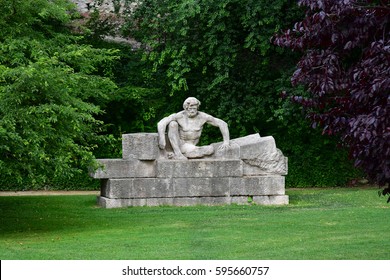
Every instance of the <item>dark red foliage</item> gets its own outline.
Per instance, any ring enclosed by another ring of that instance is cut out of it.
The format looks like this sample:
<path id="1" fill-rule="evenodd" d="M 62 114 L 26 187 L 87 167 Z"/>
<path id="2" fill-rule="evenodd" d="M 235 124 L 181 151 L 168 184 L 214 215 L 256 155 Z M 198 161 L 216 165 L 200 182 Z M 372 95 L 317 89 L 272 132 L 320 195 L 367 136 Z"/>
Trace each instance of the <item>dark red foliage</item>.
<path id="1" fill-rule="evenodd" d="M 308 109 L 308 115 L 312 120 L 313 126 L 322 125 L 324 133 L 331 135 L 339 135 L 343 141 L 350 149 L 350 154 L 354 158 L 356 166 L 363 168 L 370 178 L 381 185 L 385 185 L 390 183 L 390 68 L 390 4 L 388 0 L 376 1 L 362 0 L 358 1 L 348 0 L 300 0 L 298 4 L 308 7 L 305 19 L 295 24 L 293 28 L 273 37 L 273 43 L 280 46 L 303 52 L 303 55 L 292 78 L 292 85 L 302 84 L 307 87 L 309 94 L 309 99 L 293 95 L 292 99 Z M 389 184 L 385 190 L 389 192 Z"/>

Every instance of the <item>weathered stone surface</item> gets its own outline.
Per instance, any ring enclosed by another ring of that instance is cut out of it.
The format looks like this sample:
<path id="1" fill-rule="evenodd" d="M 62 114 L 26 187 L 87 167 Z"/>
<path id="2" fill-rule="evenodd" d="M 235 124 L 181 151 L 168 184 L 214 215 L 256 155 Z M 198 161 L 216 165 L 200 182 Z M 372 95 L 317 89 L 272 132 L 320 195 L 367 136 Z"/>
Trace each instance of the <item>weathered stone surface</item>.
<path id="1" fill-rule="evenodd" d="M 218 149 L 224 142 L 220 142 L 212 144 L 216 153 L 210 156 L 210 158 L 221 159 L 237 159 L 252 158 L 253 154 L 257 154 L 262 153 L 268 149 L 275 149 L 275 143 L 272 138 L 265 137 L 261 138 L 259 134 L 254 134 L 234 139 L 230 140 L 230 148 L 222 151 L 218 151 Z"/>
<path id="2" fill-rule="evenodd" d="M 100 207 L 105 208 L 118 208 L 132 206 L 130 203 L 129 205 L 130 199 L 112 199 L 100 196 L 98 196 L 97 199 L 97 203 Z"/>
<path id="3" fill-rule="evenodd" d="M 100 196 L 98 199 L 98 205 L 104 208 L 117 208 L 121 207 L 142 206 L 161 206 L 165 205 L 182 206 L 207 205 L 219 205 L 230 204 L 230 197 L 194 197 L 186 198 L 159 198 L 137 199 L 116 199 L 108 198 Z"/>
<path id="4" fill-rule="evenodd" d="M 244 205 L 248 204 L 267 205 L 287 205 L 289 202 L 289 197 L 286 195 L 263 195 L 259 196 L 235 196 L 231 197 L 231 203 L 233 204 Z"/>
<path id="5" fill-rule="evenodd" d="M 261 155 L 257 155 L 253 158 L 243 159 L 244 165 L 244 170 L 245 175 L 253 175 L 268 174 L 272 174 L 287 175 L 287 168 L 288 160 L 282 153 L 278 148 L 273 151 L 268 151 Z"/>
<path id="6" fill-rule="evenodd" d="M 230 181 L 228 177 L 223 178 L 173 178 L 173 184 L 175 197 L 207 197 L 226 196 L 230 196 L 229 187 L 229 183 Z"/>
<path id="7" fill-rule="evenodd" d="M 228 149 L 224 149 L 222 150 L 218 148 L 224 143 L 222 142 L 218 142 L 220 143 L 216 143 L 212 144 L 213 147 L 215 151 L 216 152 L 209 157 L 209 158 L 216 159 L 240 159 L 240 147 L 238 144 L 234 143 L 230 143 L 230 147 Z"/>
<path id="8" fill-rule="evenodd" d="M 176 197 L 178 198 L 174 198 L 174 205 L 177 206 L 185 206 L 206 205 L 221 205 L 230 204 L 231 202 L 231 198 L 229 197 L 186 197 L 180 198 L 182 197 Z"/>
<path id="9" fill-rule="evenodd" d="M 168 140 L 165 150 L 160 150 L 157 145 L 158 139 L 157 133 L 139 133 L 123 135 L 123 159 L 103 159 L 99 160 L 104 167 L 90 175 L 95 178 L 101 179 L 101 195 L 98 199 L 98 204 L 103 207 L 110 208 L 137 206 L 155 206 L 164 205 L 187 206 L 202 204 L 202 205 L 243 204 L 278 205 L 288 204 L 288 197 L 285 193 L 285 179 L 282 175 L 287 174 L 287 158 L 276 148 L 274 139 L 270 137 L 261 137 L 257 134 L 230 140 L 230 148 L 219 152 L 218 148 L 222 143 L 212 144 L 215 151 L 213 155 L 207 158 L 184 160 L 166 159 L 171 157 L 172 151 Z"/>
<path id="10" fill-rule="evenodd" d="M 246 205 L 250 204 L 267 205 L 286 205 L 290 202 L 287 195 L 281 195 L 279 196 L 255 196 L 248 198 L 247 196 L 225 197 L 186 197 L 164 198 L 146 198 L 124 199 L 115 199 L 103 197 L 98 197 L 98 205 L 104 208 L 117 208 L 121 207 L 142 206 L 161 206 L 165 205 L 182 206 L 209 205 L 218 205 L 233 204 Z"/>
<path id="11" fill-rule="evenodd" d="M 138 178 L 134 180 L 132 192 L 130 197 L 137 198 L 160 198 L 173 197 L 174 195 L 172 180 L 169 178 Z"/>
<path id="12" fill-rule="evenodd" d="M 133 199 L 133 206 L 157 206 L 170 205 L 174 205 L 174 199 L 176 198 L 170 197 L 168 198 L 148 198 L 144 200 L 141 201 L 140 199 Z M 145 204 L 142 204 L 143 203 Z"/>
<path id="13" fill-rule="evenodd" d="M 275 140 L 272 136 L 262 137 L 258 134 L 254 134 L 230 140 L 230 148 L 222 151 L 218 151 L 218 148 L 223 142 L 212 144 L 216 152 L 209 158 L 218 159 L 241 159 L 243 162 L 243 175 L 263 175 L 270 174 L 287 175 L 287 159 L 280 150 L 276 148 Z"/>
<path id="14" fill-rule="evenodd" d="M 131 197 L 131 192 L 133 188 L 133 180 L 129 179 L 107 179 L 101 181 L 101 196 L 109 198 L 127 198 Z"/>
<path id="15" fill-rule="evenodd" d="M 157 177 L 171 177 L 178 178 L 203 177 L 207 178 L 214 177 L 235 177 L 242 176 L 242 162 L 239 160 L 218 160 L 200 159 L 195 160 L 190 160 L 186 161 L 180 160 L 157 160 Z"/>
<path id="16" fill-rule="evenodd" d="M 158 133 L 134 133 L 130 134 L 122 134 L 122 151 L 123 159 L 129 159 L 134 158 L 132 159 L 147 160 L 154 160 L 158 158 L 160 154 L 160 151 L 158 147 Z"/>
<path id="17" fill-rule="evenodd" d="M 106 180 L 102 183 L 101 190 L 101 196 L 109 198 L 165 198 L 174 196 L 173 184 L 171 183 L 171 179 L 167 178 L 136 178 L 132 179 L 128 178 L 126 179 L 112 179 Z"/>
<path id="18" fill-rule="evenodd" d="M 256 176 L 267 175 L 270 173 L 265 170 L 262 169 L 258 166 L 251 165 L 247 163 L 246 164 L 244 160 L 243 162 L 243 176 Z"/>
<path id="19" fill-rule="evenodd" d="M 132 159 L 127 160 L 117 159 L 98 159 L 99 163 L 103 165 L 103 167 L 90 174 L 90 176 L 96 179 L 120 178 L 143 177 L 156 177 L 156 165 L 155 161 L 143 161 Z"/>
<path id="20" fill-rule="evenodd" d="M 260 134 L 254 134 L 231 140 L 231 142 L 238 144 L 240 147 L 240 159 L 248 159 L 255 158 L 261 156 L 268 151 L 274 151 L 276 148 L 275 140 L 272 136 L 260 137 Z"/>
<path id="21" fill-rule="evenodd" d="M 253 196 L 253 203 L 261 205 L 287 205 L 289 202 L 289 197 L 286 195 L 274 195 L 270 196 Z"/>
<path id="22" fill-rule="evenodd" d="M 234 204 L 243 205 L 250 204 L 249 200 L 247 199 L 250 197 L 246 196 L 232 196 L 231 199 L 231 203 Z"/>
<path id="23" fill-rule="evenodd" d="M 154 206 L 171 205 L 175 205 L 174 202 L 174 198 L 146 198 L 124 199 L 115 199 L 103 197 L 98 197 L 98 203 L 101 207 L 106 208 L 132 207 L 135 206 Z"/>
<path id="24" fill-rule="evenodd" d="M 198 197 L 219 197 L 242 196 L 248 197 L 250 196 L 285 195 L 284 184 L 284 177 L 280 176 L 260 176 L 258 177 L 253 177 L 239 178 L 235 177 L 213 178 L 135 178 L 102 180 L 101 192 L 101 196 L 109 198 L 127 198 L 131 199 L 138 198 L 145 198 Z"/>
<path id="25" fill-rule="evenodd" d="M 231 178 L 230 189 L 230 195 L 234 196 L 243 195 L 248 195 L 252 196 L 257 195 L 285 195 L 285 178 L 282 176 L 255 176 L 253 177 Z"/>
<path id="26" fill-rule="evenodd" d="M 244 163 L 244 175 L 253 175 L 272 174 L 287 175 L 287 159 L 282 153 L 276 146 L 274 138 L 271 136 L 262 137 L 258 134 L 253 134 L 248 136 L 239 138 L 232 140 L 232 142 L 238 144 L 240 147 L 240 159 L 242 159 Z"/>

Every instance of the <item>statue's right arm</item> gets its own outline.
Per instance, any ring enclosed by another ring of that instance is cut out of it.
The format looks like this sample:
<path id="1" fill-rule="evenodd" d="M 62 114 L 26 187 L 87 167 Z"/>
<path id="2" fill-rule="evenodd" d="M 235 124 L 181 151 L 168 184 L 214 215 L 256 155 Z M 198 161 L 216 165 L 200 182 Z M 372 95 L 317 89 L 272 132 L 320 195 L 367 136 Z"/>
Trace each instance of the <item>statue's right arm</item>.
<path id="1" fill-rule="evenodd" d="M 157 125 L 158 133 L 159 148 L 161 149 L 165 149 L 166 144 L 165 137 L 166 128 L 168 124 L 172 121 L 176 119 L 176 117 L 175 119 L 176 114 L 172 114 L 172 115 L 166 117 L 160 120 Z"/>

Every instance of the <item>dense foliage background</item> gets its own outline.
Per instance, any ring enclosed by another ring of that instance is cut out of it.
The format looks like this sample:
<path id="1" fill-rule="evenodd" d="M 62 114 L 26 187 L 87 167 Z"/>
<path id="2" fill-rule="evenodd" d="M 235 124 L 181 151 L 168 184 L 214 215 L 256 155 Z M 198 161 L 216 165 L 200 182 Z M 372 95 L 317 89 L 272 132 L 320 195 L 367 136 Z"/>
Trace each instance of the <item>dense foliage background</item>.
<path id="1" fill-rule="evenodd" d="M 232 138 L 258 132 L 263 136 L 271 135 L 275 137 L 277 145 L 289 159 L 289 173 L 286 184 L 291 187 L 330 186 L 344 186 L 363 176 L 350 162 L 347 151 L 339 145 L 338 140 L 322 134 L 320 128 L 312 129 L 304 111 L 279 95 L 282 90 L 305 93 L 305 87 L 291 88 L 290 77 L 301 54 L 272 45 L 269 39 L 276 33 L 304 17 L 304 11 L 294 1 L 282 0 L 241 0 L 179 0 L 175 1 L 163 0 L 125 1 L 128 5 L 118 6 L 118 1 L 113 1 L 117 8 L 110 15 L 103 14 L 93 8 L 86 14 L 78 15 L 68 1 L 34 1 L 0 0 L 5 12 L 0 15 L 0 116 L 0 153 L 1 189 L 25 189 L 38 188 L 63 189 L 98 188 L 98 182 L 88 179 L 87 167 L 93 165 L 93 157 L 120 157 L 121 134 L 135 132 L 156 132 L 156 122 L 166 115 L 180 110 L 184 97 L 195 96 L 202 101 L 201 109 L 228 122 Z M 219 140 L 220 134 L 217 129 L 206 127 L 202 143 Z M 134 39 L 124 43 L 120 40 L 108 41 L 107 34 Z M 135 10 L 132 2 L 139 2 Z"/>
<path id="2" fill-rule="evenodd" d="M 350 164 L 345 150 L 337 148 L 337 140 L 321 136 L 321 130 L 309 129 L 309 123 L 301 109 L 280 98 L 279 93 L 291 87 L 290 77 L 300 54 L 278 48 L 270 43 L 270 38 L 281 29 L 289 27 L 296 21 L 304 16 L 304 11 L 298 7 L 294 1 L 280 0 L 253 1 L 249 0 L 183 1 L 163 1 L 147 0 L 138 2 L 138 8 L 127 16 L 123 29 L 125 33 L 141 42 L 146 50 L 145 57 L 153 66 L 153 70 L 164 75 L 171 95 L 171 105 L 165 113 L 171 113 L 180 109 L 182 100 L 188 96 L 196 96 L 203 102 L 202 109 L 227 121 L 232 137 L 236 137 L 257 132 L 264 136 L 273 134 L 277 144 L 289 158 L 289 176 L 287 176 L 287 186 L 327 186 L 344 185 L 359 174 Z M 219 137 L 219 131 L 210 129 L 206 131 L 204 142 L 212 141 Z"/>
<path id="3" fill-rule="evenodd" d="M 65 0 L 47 1 L 42 0 L 34 1 L 1 0 L 0 28 L 0 169 L 1 187 L 6 189 L 21 188 L 25 189 L 38 188 L 53 185 L 58 179 L 69 180 L 80 174 L 83 177 L 88 167 L 95 165 L 93 151 L 97 144 L 107 142 L 99 134 L 103 128 L 103 122 L 95 117 L 102 112 L 95 101 L 108 98 L 117 85 L 108 78 L 112 74 L 111 68 L 117 56 L 117 51 L 113 49 L 98 49 L 82 43 L 82 37 L 73 35 L 69 27 L 75 8 Z"/>

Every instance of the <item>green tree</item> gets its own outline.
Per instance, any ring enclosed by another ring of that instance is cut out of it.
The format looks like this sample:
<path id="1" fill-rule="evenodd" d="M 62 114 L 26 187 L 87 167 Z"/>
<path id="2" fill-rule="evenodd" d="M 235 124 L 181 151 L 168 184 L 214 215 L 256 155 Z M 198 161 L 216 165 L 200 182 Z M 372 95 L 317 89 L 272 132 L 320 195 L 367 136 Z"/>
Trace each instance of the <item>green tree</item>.
<path id="1" fill-rule="evenodd" d="M 95 117 L 102 112 L 94 103 L 100 99 L 105 99 L 117 87 L 109 78 L 112 66 L 116 58 L 116 49 L 98 49 L 82 43 L 82 37 L 74 35 L 71 31 L 71 19 L 75 15 L 74 5 L 65 0 L 0 0 L 2 11 L 0 15 L 0 175 L 4 188 L 25 184 L 25 188 L 47 184 L 59 177 L 69 178 L 94 165 L 93 150 L 98 142 L 104 141 L 99 134 L 102 129 L 102 122 Z"/>

